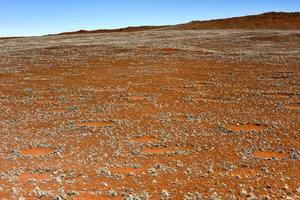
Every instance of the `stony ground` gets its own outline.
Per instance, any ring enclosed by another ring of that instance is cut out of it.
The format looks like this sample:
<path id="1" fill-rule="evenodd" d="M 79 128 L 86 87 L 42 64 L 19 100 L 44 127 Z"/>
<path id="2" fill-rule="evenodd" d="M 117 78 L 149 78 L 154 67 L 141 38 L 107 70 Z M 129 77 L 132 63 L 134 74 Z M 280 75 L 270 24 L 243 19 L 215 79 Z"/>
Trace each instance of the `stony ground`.
<path id="1" fill-rule="evenodd" d="M 147 31 L 136 33 L 91 34 L 67 36 L 38 37 L 0 40 L 0 199 L 100 200 L 111 199 L 139 200 L 154 199 L 182 199 L 187 200 L 210 199 L 300 199 L 300 31 Z"/>

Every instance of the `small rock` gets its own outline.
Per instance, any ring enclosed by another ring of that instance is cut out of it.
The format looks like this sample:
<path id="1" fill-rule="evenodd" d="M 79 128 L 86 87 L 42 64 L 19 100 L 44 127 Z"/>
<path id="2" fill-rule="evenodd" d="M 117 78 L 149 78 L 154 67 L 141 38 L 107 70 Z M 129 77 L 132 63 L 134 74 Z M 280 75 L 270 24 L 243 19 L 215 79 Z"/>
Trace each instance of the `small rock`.
<path id="1" fill-rule="evenodd" d="M 157 176 L 157 172 L 155 168 L 149 168 L 148 170 L 148 174 L 151 176 L 156 177 Z"/>
<path id="2" fill-rule="evenodd" d="M 170 195 L 168 191 L 164 189 L 160 192 L 161 197 L 164 198 L 169 198 Z"/>
<path id="3" fill-rule="evenodd" d="M 240 194 L 242 196 L 246 196 L 247 195 L 247 191 L 245 189 L 241 189 Z"/>

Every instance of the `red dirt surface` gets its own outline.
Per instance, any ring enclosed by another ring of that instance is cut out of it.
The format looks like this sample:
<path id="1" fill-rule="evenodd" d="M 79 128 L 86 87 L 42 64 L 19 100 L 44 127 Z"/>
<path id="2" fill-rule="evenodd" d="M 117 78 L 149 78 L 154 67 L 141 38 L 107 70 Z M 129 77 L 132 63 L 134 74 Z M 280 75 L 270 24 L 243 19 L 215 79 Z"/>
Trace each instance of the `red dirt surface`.
<path id="1" fill-rule="evenodd" d="M 253 155 L 255 158 L 270 159 L 274 158 L 279 159 L 285 158 L 289 156 L 288 155 L 283 153 L 274 152 L 270 151 L 257 151 L 253 153 Z"/>
<path id="2" fill-rule="evenodd" d="M 21 38 L 0 41 L 0 199 L 52 200 L 65 199 L 125 199 L 182 199 L 186 200 L 203 199 L 300 199 L 300 93 L 300 40 L 292 40 L 300 34 L 300 30 L 148 30 L 134 33 L 103 33 Z M 274 40 L 268 38 L 282 38 Z"/>
<path id="3" fill-rule="evenodd" d="M 22 154 L 24 156 L 42 156 L 47 155 L 54 152 L 55 150 L 55 148 L 37 147 L 33 147 L 35 148 L 24 149 L 20 150 L 20 154 Z"/>
<path id="4" fill-rule="evenodd" d="M 235 132 L 241 132 L 239 131 L 244 132 L 242 131 L 246 132 L 249 132 L 254 131 L 259 132 L 264 130 L 268 127 L 262 126 L 264 125 L 252 124 L 244 124 L 240 125 L 226 125 L 225 128 L 230 131 Z"/>

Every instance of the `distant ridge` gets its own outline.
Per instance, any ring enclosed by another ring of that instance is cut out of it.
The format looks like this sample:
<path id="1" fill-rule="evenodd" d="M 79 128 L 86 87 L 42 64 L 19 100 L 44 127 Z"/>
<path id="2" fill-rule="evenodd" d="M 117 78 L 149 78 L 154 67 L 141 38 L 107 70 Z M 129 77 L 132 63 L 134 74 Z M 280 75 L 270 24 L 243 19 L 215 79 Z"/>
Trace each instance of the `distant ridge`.
<path id="1" fill-rule="evenodd" d="M 225 19 L 220 19 L 204 21 L 193 21 L 188 23 L 175 25 L 165 26 L 149 26 L 131 27 L 116 29 L 102 29 L 89 31 L 87 30 L 83 30 L 72 32 L 66 32 L 58 34 L 59 35 L 87 34 L 96 33 L 105 33 L 128 32 L 134 32 L 150 30 L 200 30 L 233 29 L 240 29 L 259 30 L 257 29 L 266 30 L 271 29 L 286 30 L 300 30 L 300 12 L 289 13 L 285 12 L 268 12 L 263 14 L 229 18 Z"/>
<path id="2" fill-rule="evenodd" d="M 300 29 L 300 12 L 293 13 L 275 12 L 264 13 L 264 14 L 230 18 L 205 21 L 193 21 L 189 23 L 172 26 L 167 27 L 166 29 L 179 30 L 191 30 L 212 29 L 248 29 L 252 30 L 263 29 L 263 30 L 268 29 L 272 29 L 293 30 Z"/>
<path id="3" fill-rule="evenodd" d="M 16 39 L 25 38 L 23 37 L 0 37 L 0 40 L 5 40 Z"/>
<path id="4" fill-rule="evenodd" d="M 168 27 L 166 26 L 139 26 L 137 27 L 129 27 L 117 29 L 107 29 L 91 30 L 92 31 L 86 30 L 81 30 L 73 32 L 64 32 L 57 35 L 62 35 L 79 34 L 83 34 L 100 33 L 107 33 L 124 32 L 133 32 L 149 30 L 161 28 Z"/>

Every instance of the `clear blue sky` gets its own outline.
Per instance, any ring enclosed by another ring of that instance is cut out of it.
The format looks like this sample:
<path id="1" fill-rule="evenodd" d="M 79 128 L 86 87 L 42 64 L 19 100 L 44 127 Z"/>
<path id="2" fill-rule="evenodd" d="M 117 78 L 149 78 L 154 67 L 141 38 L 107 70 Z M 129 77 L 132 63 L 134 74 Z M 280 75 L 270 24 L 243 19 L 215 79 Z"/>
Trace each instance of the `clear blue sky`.
<path id="1" fill-rule="evenodd" d="M 273 11 L 280 11 L 291 12 L 300 11 L 300 0 L 0 0 L 0 36 L 16 36 L 39 35 L 84 29 L 114 28 L 138 25 L 151 25 L 174 24 L 186 22 L 193 20 L 201 20 L 245 15 Z"/>

